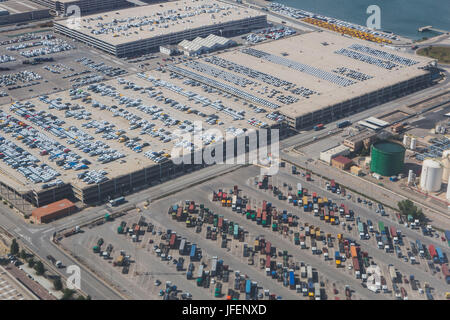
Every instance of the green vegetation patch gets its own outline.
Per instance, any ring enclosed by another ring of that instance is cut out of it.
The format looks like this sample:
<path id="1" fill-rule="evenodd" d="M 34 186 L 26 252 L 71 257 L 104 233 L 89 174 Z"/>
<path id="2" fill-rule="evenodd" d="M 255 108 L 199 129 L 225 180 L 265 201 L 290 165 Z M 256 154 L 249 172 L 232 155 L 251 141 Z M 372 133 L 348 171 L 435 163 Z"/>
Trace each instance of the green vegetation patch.
<path id="1" fill-rule="evenodd" d="M 450 47 L 429 46 L 429 47 L 422 48 L 417 51 L 417 54 L 428 57 L 432 58 L 437 59 L 439 63 L 450 64 Z"/>

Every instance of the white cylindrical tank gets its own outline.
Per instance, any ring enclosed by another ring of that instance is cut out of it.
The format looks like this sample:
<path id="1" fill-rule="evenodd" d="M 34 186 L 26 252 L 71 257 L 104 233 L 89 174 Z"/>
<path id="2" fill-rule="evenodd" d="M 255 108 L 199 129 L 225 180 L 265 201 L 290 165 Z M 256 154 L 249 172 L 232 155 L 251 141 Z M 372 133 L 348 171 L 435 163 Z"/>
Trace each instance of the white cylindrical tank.
<path id="1" fill-rule="evenodd" d="M 420 181 L 420 186 L 422 190 L 431 192 L 435 192 L 440 190 L 442 181 L 442 176 L 443 168 L 441 163 L 435 160 L 431 159 L 427 159 L 423 161 L 421 178 Z"/>
<path id="2" fill-rule="evenodd" d="M 450 183 L 447 184 L 447 189 L 446 196 L 447 200 L 450 200 Z"/>
<path id="3" fill-rule="evenodd" d="M 442 159 L 443 171 L 443 175 L 442 179 L 444 183 L 447 183 L 449 181 L 450 171 L 450 150 L 446 150 L 443 152 Z"/>
<path id="4" fill-rule="evenodd" d="M 413 171 L 414 170 L 409 170 L 408 175 L 408 184 L 412 184 L 415 180 L 415 175 Z"/>
<path id="5" fill-rule="evenodd" d="M 403 144 L 406 148 L 409 144 L 410 146 L 410 138 L 409 136 L 405 134 L 403 138 Z"/>
<path id="6" fill-rule="evenodd" d="M 416 138 L 411 138 L 410 147 L 411 150 L 415 150 L 416 148 Z"/>

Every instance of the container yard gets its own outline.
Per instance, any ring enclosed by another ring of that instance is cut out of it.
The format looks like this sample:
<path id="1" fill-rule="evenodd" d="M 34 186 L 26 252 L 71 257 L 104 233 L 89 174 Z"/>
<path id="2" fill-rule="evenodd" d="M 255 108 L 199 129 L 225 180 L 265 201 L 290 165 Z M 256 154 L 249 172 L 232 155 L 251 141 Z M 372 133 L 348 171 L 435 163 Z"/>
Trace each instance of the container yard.
<path id="1" fill-rule="evenodd" d="M 90 251 L 99 237 L 109 237 L 117 251 L 124 247 L 124 241 L 142 243 L 145 254 L 152 254 L 146 243 L 157 244 L 160 250 L 154 254 L 169 255 L 178 261 L 171 267 L 176 271 L 180 255 L 184 258 L 183 262 L 195 264 L 195 268 L 186 274 L 187 283 L 176 281 L 179 286 L 193 294 L 193 300 L 198 297 L 189 286 L 203 286 L 205 278 L 209 284 L 209 290 L 205 294 L 217 297 L 215 291 L 225 293 L 233 284 L 232 274 L 237 270 L 247 275 L 249 279 L 263 285 L 261 292 L 265 290 L 283 299 L 406 299 L 427 299 L 424 285 L 429 284 L 433 286 L 433 299 L 444 299 L 445 281 L 437 270 L 436 266 L 446 262 L 447 249 L 433 239 L 403 225 L 393 213 L 386 217 L 378 214 L 373 209 L 338 195 L 344 193 L 343 188 L 334 182 L 324 186 L 315 176 L 305 177 L 297 170 L 294 176 L 288 167 L 273 177 L 253 176 L 259 172 L 255 168 L 250 172 L 241 170 L 159 200 L 142 210 L 142 215 L 129 214 L 98 226 L 91 225 L 94 239 L 88 244 L 82 244 Z M 159 236 L 164 236 L 170 251 L 166 253 L 156 240 L 147 240 L 145 232 L 135 237 L 139 217 L 155 226 L 165 226 Z M 220 259 L 228 265 L 230 284 L 219 278 L 218 267 Z M 246 292 L 247 280 L 244 285 L 240 282 L 233 285 L 242 294 L 237 299 L 253 299 L 251 293 Z M 83 240 L 75 236 L 62 240 L 62 244 L 75 250 L 73 246 Z M 144 275 L 145 271 L 137 265 L 129 267 L 132 274 Z M 149 272 L 150 280 L 138 280 L 149 286 L 155 279 L 162 276 Z M 201 261 L 205 262 L 202 272 L 198 271 Z M 171 233 L 164 233 L 165 228 L 170 229 Z M 264 294 L 257 299 L 267 299 Z M 117 241 L 113 238 L 117 230 Z M 196 254 L 201 249 L 201 257 Z M 431 254 L 420 253 L 425 250 Z M 123 241 L 123 234 L 128 234 Z"/>
<path id="2" fill-rule="evenodd" d="M 79 31 L 70 27 L 71 20 L 55 21 L 55 31 L 87 44 L 118 57 L 133 56 L 158 50 L 161 45 L 177 44 L 184 40 L 192 40 L 197 37 L 205 37 L 211 34 L 231 36 L 267 26 L 266 15 L 252 9 L 245 9 L 215 1 L 200 0 L 186 6 L 183 1 L 176 1 L 116 11 L 114 15 L 97 14 L 84 17 Z M 130 28 L 129 22 L 133 22 L 133 27 Z"/>

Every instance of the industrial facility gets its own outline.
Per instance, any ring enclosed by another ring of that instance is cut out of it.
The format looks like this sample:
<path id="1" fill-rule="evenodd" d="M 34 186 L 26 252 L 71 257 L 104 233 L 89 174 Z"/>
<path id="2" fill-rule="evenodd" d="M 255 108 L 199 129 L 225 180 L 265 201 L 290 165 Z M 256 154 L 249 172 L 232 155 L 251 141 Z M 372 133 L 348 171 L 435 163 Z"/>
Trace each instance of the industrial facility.
<path id="1" fill-rule="evenodd" d="M 290 126 L 298 129 L 310 127 L 317 124 L 331 122 L 348 115 L 377 105 L 429 86 L 432 82 L 434 60 L 417 56 L 413 56 L 359 40 L 326 33 L 311 32 L 277 40 L 276 46 L 270 42 L 227 52 L 200 60 L 205 73 L 215 73 L 221 71 L 223 77 L 238 77 L 250 81 L 264 84 L 264 88 L 256 89 L 241 80 L 240 90 L 248 94 L 264 95 L 270 106 L 285 117 Z M 198 63 L 188 63 L 187 68 L 198 70 Z M 366 124 L 380 129 L 385 123 L 379 120 L 377 125 Z M 378 119 L 367 119 L 373 121 Z"/>
<path id="2" fill-rule="evenodd" d="M 405 148 L 401 145 L 397 143 L 393 142 L 385 141 L 381 141 L 376 143 L 372 144 L 371 149 L 371 159 L 370 170 L 373 172 L 382 176 L 393 176 L 398 174 L 402 172 L 403 170 L 405 154 Z"/>
<path id="3" fill-rule="evenodd" d="M 200 0 L 188 4 L 183 1 L 177 1 L 120 10 L 113 13 L 91 15 L 84 17 L 80 23 L 80 28 L 71 28 L 71 20 L 55 21 L 54 27 L 55 31 L 70 37 L 118 57 L 132 56 L 158 50 L 161 45 L 177 44 L 184 40 L 192 40 L 198 37 L 205 37 L 211 34 L 229 36 L 247 32 L 253 29 L 261 28 L 267 25 L 267 16 L 253 9 L 245 9 L 215 1 Z"/>
<path id="4" fill-rule="evenodd" d="M 183 135 L 197 132 L 196 123 L 201 122 L 204 132 L 201 136 L 203 147 L 210 146 L 225 141 L 223 157 L 229 157 L 225 145 L 241 136 L 247 136 L 260 128 L 278 128 L 281 139 L 288 131 L 283 123 L 267 117 L 261 108 L 251 108 L 245 100 L 237 101 L 230 95 L 211 88 L 206 90 L 189 79 L 154 70 L 150 74 L 139 74 L 89 86 L 84 89 L 72 90 L 4 106 L 0 115 L 0 152 L 3 159 L 0 168 L 5 174 L 0 185 L 2 194 L 20 209 L 25 201 L 37 207 L 65 198 L 73 198 L 86 203 L 102 202 L 112 197 L 157 183 L 179 174 L 201 168 L 206 165 L 201 156 L 201 163 L 193 164 L 193 143 Z M 178 156 L 173 154 L 174 146 L 182 150 L 183 163 L 171 161 Z M 208 132 L 209 129 L 221 130 L 223 137 L 214 132 Z"/>

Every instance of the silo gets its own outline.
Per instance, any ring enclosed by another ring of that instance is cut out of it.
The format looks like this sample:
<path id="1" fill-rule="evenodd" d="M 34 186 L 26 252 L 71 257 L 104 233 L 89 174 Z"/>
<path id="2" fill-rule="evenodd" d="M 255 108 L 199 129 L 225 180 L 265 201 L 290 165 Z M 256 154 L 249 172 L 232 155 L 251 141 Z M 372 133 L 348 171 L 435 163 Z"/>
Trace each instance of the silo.
<path id="1" fill-rule="evenodd" d="M 430 192 L 436 192 L 441 189 L 443 168 L 441 162 L 431 159 L 427 159 L 423 161 L 422 170 L 420 182 L 420 186 L 422 190 Z"/>
<path id="2" fill-rule="evenodd" d="M 381 141 L 376 143 L 371 146 L 371 161 L 370 170 L 383 176 L 391 176 L 396 175 L 402 172 L 404 163 L 405 149 L 403 146 L 397 143 L 386 141 Z"/>
<path id="3" fill-rule="evenodd" d="M 416 148 L 416 138 L 411 138 L 410 147 L 411 150 L 415 150 Z"/>
<path id="4" fill-rule="evenodd" d="M 443 153 L 442 157 L 443 173 L 442 179 L 444 183 L 447 183 L 449 181 L 450 169 L 450 150 L 445 150 Z"/>
<path id="5" fill-rule="evenodd" d="M 447 200 L 450 200 L 450 183 L 447 184 L 447 189 L 446 196 Z"/>
<path id="6" fill-rule="evenodd" d="M 408 184 L 412 184 L 415 180 L 415 172 L 414 174 L 413 170 L 409 170 L 408 175 Z"/>
<path id="7" fill-rule="evenodd" d="M 410 138 L 409 136 L 405 134 L 403 138 L 403 145 L 406 147 L 410 145 Z"/>

